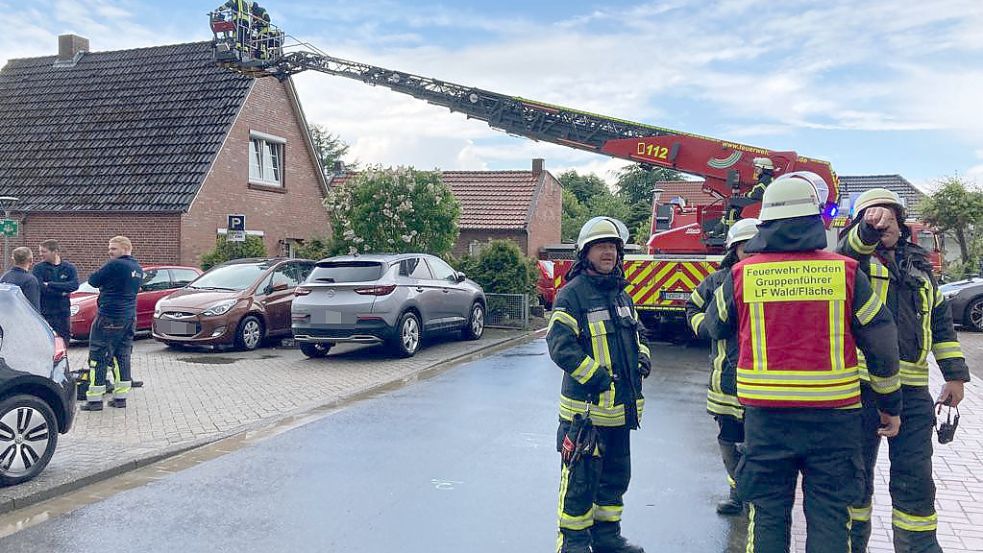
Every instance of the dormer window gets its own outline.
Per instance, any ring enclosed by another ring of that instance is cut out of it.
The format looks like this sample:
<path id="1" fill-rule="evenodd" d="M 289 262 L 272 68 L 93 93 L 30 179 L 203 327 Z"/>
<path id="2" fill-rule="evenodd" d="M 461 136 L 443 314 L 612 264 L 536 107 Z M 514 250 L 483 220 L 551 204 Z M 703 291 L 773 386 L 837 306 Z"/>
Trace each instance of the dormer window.
<path id="1" fill-rule="evenodd" d="M 283 187 L 283 163 L 286 140 L 282 138 L 251 130 L 249 148 L 249 180 L 250 184 L 279 187 Z"/>

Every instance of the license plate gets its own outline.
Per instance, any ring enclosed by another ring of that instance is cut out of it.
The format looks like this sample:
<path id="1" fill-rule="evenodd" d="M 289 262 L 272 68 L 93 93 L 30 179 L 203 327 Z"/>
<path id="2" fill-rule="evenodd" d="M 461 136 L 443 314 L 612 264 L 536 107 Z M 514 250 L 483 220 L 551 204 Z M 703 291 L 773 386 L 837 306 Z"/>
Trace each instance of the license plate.
<path id="1" fill-rule="evenodd" d="M 661 293 L 661 298 L 664 300 L 680 301 L 684 301 L 688 300 L 692 293 L 684 292 L 667 292 L 665 291 Z"/>
<path id="2" fill-rule="evenodd" d="M 326 310 L 322 310 L 312 314 L 312 323 L 319 324 L 340 324 L 342 319 L 340 311 Z"/>
<path id="3" fill-rule="evenodd" d="M 158 330 L 163 334 L 175 336 L 191 336 L 196 334 L 196 325 L 193 323 L 178 321 L 158 320 Z"/>

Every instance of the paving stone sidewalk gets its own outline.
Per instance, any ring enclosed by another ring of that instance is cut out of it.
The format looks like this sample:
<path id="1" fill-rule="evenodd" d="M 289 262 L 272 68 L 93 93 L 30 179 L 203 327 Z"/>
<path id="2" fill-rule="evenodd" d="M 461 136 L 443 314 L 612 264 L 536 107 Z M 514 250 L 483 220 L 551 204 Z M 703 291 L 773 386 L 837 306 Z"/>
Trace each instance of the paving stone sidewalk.
<path id="1" fill-rule="evenodd" d="M 410 379 L 435 366 L 525 337 L 525 332 L 489 329 L 480 341 L 437 340 L 409 359 L 392 358 L 382 347 L 337 346 L 326 359 L 308 359 L 295 348 L 266 348 L 251 352 L 175 351 L 151 339 L 136 340 L 133 355 L 134 378 L 143 380 L 146 387 L 132 390 L 127 409 L 106 408 L 101 412 L 77 412 L 73 429 L 60 437 L 57 451 L 43 475 L 23 485 L 0 489 L 0 513 L 17 509 L 177 453 L 243 431 L 264 427 L 286 417 L 350 398 L 390 383 Z M 69 353 L 71 368 L 83 367 L 87 358 L 86 345 L 73 346 Z"/>
<path id="2" fill-rule="evenodd" d="M 939 519 L 938 536 L 940 544 L 946 553 L 977 553 L 983 550 L 983 381 L 983 334 L 959 330 L 959 339 L 972 372 L 972 380 L 965 388 L 965 398 L 959 407 L 961 417 L 955 439 L 952 443 L 941 446 L 933 436 L 934 455 L 933 460 L 937 496 L 936 507 Z M 886 442 L 880 447 L 877 467 L 872 522 L 872 535 L 869 545 L 869 553 L 893 553 L 890 494 L 888 490 L 889 472 L 888 448 Z M 801 492 L 794 511 L 793 530 L 794 552 L 805 553 L 805 520 L 801 510 Z M 936 397 L 944 381 L 934 359 L 930 357 L 930 392 Z"/>

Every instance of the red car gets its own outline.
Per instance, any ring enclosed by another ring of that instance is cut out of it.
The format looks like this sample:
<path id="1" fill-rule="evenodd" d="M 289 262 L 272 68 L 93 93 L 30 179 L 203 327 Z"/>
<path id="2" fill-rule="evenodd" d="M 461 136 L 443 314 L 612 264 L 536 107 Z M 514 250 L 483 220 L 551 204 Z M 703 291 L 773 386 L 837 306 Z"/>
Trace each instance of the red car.
<path id="1" fill-rule="evenodd" d="M 203 272 L 196 267 L 150 265 L 144 267 L 145 276 L 137 297 L 137 331 L 149 331 L 152 326 L 152 318 L 157 302 L 177 289 L 182 288 L 195 279 Z M 71 339 L 87 341 L 91 326 L 97 314 L 97 300 L 99 291 L 83 281 L 77 291 L 71 294 Z"/>

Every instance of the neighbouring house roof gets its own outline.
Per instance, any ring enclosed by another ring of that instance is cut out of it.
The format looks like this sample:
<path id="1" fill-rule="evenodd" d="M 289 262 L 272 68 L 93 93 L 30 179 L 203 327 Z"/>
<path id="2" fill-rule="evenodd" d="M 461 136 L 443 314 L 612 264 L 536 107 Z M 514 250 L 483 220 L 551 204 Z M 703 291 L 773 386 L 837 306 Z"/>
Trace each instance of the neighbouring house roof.
<path id="1" fill-rule="evenodd" d="M 853 200 L 862 193 L 873 188 L 885 188 L 896 192 L 905 202 L 908 213 L 911 217 L 917 218 L 919 214 L 918 208 L 920 202 L 927 196 L 899 174 L 893 175 L 871 175 L 849 176 L 839 176 L 841 198 L 849 197 Z"/>
<path id="2" fill-rule="evenodd" d="M 692 181 L 681 180 L 677 181 L 666 181 L 657 183 L 656 187 L 663 190 L 660 200 L 661 203 L 666 203 L 676 197 L 681 197 L 686 200 L 687 205 L 693 206 L 708 205 L 714 202 L 716 198 L 707 193 L 703 192 L 703 181 Z"/>
<path id="3" fill-rule="evenodd" d="M 448 185 L 461 207 L 461 214 L 458 223 L 460 229 L 514 230 L 527 228 L 531 209 L 541 176 L 531 171 L 442 171 L 443 182 Z M 329 182 L 330 187 L 338 186 L 346 182 L 352 177 L 353 172 L 334 175 Z"/>
<path id="4" fill-rule="evenodd" d="M 212 61 L 209 41 L 128 50 L 84 53 L 74 66 L 54 67 L 56 56 L 10 60 L 0 72 L 0 195 L 18 196 L 17 211 L 66 211 L 183 212 L 190 206 L 250 90 L 253 80 L 220 68 Z"/>

